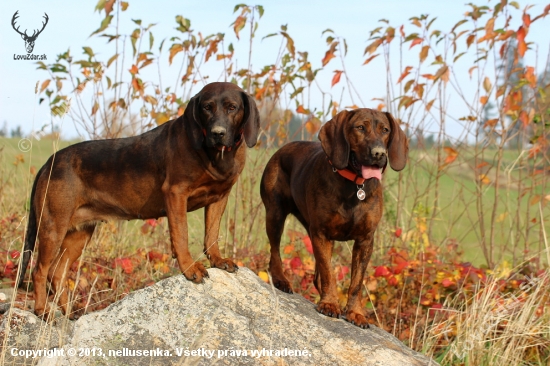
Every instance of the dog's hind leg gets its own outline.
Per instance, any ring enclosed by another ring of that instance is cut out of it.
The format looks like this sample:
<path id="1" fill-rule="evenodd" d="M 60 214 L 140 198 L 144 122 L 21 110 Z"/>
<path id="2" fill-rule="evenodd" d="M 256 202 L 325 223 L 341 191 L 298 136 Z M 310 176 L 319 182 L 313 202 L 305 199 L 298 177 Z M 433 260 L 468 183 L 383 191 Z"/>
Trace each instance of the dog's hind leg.
<path id="1" fill-rule="evenodd" d="M 65 315 L 68 314 L 70 319 L 75 319 L 74 313 L 71 312 L 71 307 L 69 303 L 68 289 L 66 285 L 67 275 L 72 264 L 80 257 L 85 246 L 89 241 L 95 229 L 95 225 L 89 225 L 77 231 L 71 231 L 66 234 L 59 252 L 50 271 L 51 279 L 53 288 L 58 297 L 58 303 Z"/>
<path id="2" fill-rule="evenodd" d="M 38 248 L 37 263 L 32 275 L 34 287 L 35 313 L 37 316 L 42 317 L 46 320 L 50 310 L 46 308 L 47 298 L 47 283 L 51 278 L 50 270 L 53 263 L 54 259 L 58 254 L 63 239 L 67 231 L 59 227 L 50 217 L 49 213 L 44 213 L 38 231 Z"/>
<path id="3" fill-rule="evenodd" d="M 291 293 L 293 292 L 290 283 L 287 279 L 284 274 L 280 252 L 280 243 L 284 227 L 286 217 L 288 215 L 281 206 L 277 205 L 276 200 L 272 199 L 270 203 L 265 203 L 266 211 L 266 229 L 270 244 L 270 256 L 269 271 L 271 275 L 273 284 L 275 287 L 284 292 Z"/>

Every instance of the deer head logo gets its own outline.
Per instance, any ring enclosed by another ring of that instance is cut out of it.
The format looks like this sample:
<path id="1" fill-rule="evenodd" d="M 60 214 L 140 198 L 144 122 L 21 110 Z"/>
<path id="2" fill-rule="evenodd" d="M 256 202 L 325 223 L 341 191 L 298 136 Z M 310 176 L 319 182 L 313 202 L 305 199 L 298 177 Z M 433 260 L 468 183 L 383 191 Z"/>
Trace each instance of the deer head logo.
<path id="1" fill-rule="evenodd" d="M 12 26 L 16 32 L 20 34 L 22 38 L 25 42 L 25 46 L 28 54 L 32 53 L 36 39 L 38 36 L 44 29 L 48 22 L 48 16 L 45 12 L 44 19 L 45 17 L 45 22 L 43 22 L 43 25 L 41 30 L 34 30 L 32 36 L 27 35 L 26 31 L 23 33 L 19 31 L 19 26 L 16 28 L 15 22 L 18 17 L 18 11 L 16 11 L 12 18 Z"/>

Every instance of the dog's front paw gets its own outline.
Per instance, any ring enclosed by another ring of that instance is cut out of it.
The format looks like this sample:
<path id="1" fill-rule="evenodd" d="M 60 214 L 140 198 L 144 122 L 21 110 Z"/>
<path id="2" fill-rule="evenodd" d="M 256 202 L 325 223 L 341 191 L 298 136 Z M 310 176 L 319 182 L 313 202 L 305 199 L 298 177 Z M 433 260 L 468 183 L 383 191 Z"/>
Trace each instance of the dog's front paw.
<path id="1" fill-rule="evenodd" d="M 272 284 L 278 289 L 283 292 L 291 294 L 293 293 L 292 287 L 286 278 L 282 279 L 276 277 L 272 277 Z"/>
<path id="2" fill-rule="evenodd" d="M 340 318 L 341 312 L 339 305 L 336 303 L 320 302 L 318 305 L 316 310 L 320 313 L 327 316 L 336 318 Z"/>
<path id="3" fill-rule="evenodd" d="M 353 311 L 347 311 L 346 314 L 346 320 L 351 323 L 359 327 L 364 329 L 368 329 L 369 325 L 367 319 L 363 314 Z"/>
<path id="4" fill-rule="evenodd" d="M 238 271 L 238 266 L 232 260 L 225 258 L 215 257 L 211 257 L 210 260 L 210 264 L 212 268 L 217 268 L 225 270 L 228 272 L 233 273 Z"/>
<path id="5" fill-rule="evenodd" d="M 191 281 L 195 283 L 203 283 L 205 277 L 208 278 L 209 276 L 207 271 L 203 265 L 200 263 L 196 262 L 192 264 L 183 272 L 183 274 L 187 280 Z"/>

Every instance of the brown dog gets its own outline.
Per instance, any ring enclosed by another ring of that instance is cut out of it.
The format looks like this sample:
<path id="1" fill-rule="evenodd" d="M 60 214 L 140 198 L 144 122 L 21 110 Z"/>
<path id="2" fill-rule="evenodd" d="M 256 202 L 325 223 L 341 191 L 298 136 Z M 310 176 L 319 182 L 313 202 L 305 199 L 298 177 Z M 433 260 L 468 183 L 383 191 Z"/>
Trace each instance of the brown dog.
<path id="1" fill-rule="evenodd" d="M 250 147 L 256 144 L 259 131 L 259 114 L 254 100 L 233 83 L 210 83 L 191 99 L 183 115 L 139 136 L 108 140 L 82 142 L 63 149 L 53 155 L 38 173 L 32 189 L 31 206 L 21 273 L 18 280 L 21 285 L 38 234 L 38 252 L 37 265 L 33 273 L 35 301 L 35 313 L 40 316 L 45 313 L 47 296 L 46 281 L 51 281 L 53 288 L 59 295 L 59 303 L 64 313 L 70 312 L 65 284 L 66 271 L 81 254 L 85 244 L 91 237 L 97 222 L 112 219 L 147 219 L 167 216 L 173 253 L 184 276 L 193 282 L 200 283 L 208 274 L 203 265 L 193 260 L 188 249 L 187 213 L 205 206 L 205 226 L 204 251 L 212 266 L 234 272 L 239 268 L 231 260 L 222 258 L 217 243 L 221 217 L 225 209 L 230 191 L 244 167 L 246 152 L 243 141 Z"/>
<path id="2" fill-rule="evenodd" d="M 341 312 L 338 302 L 335 279 L 331 264 L 333 240 L 343 241 L 354 240 L 351 277 L 345 316 L 347 321 L 364 328 L 369 327 L 361 307 L 363 278 L 373 249 L 373 235 L 382 214 L 383 206 L 381 175 L 388 161 L 393 170 L 399 171 L 405 167 L 408 154 L 408 143 L 405 135 L 390 114 L 368 109 L 358 109 L 350 112 L 342 111 L 322 127 L 319 134 L 320 143 L 312 142 L 294 142 L 288 144 L 275 153 L 266 166 L 260 186 L 262 199 L 266 209 L 266 228 L 271 247 L 271 254 L 269 268 L 274 286 L 285 292 L 292 293 L 289 281 L 284 276 L 280 254 L 280 242 L 286 216 L 291 213 L 302 223 L 311 238 L 316 262 L 314 284 L 321 297 L 317 309 L 320 313 L 338 318 Z"/>

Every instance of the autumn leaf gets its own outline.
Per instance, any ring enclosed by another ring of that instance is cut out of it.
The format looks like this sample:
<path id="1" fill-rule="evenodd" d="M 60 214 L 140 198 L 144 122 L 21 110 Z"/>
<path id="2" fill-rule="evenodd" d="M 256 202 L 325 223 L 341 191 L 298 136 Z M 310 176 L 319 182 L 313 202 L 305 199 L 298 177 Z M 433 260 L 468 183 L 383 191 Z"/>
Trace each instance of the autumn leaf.
<path id="1" fill-rule="evenodd" d="M 446 152 L 447 156 L 445 159 L 444 164 L 446 165 L 451 163 L 455 161 L 458 156 L 458 151 L 451 147 L 444 147 L 444 151 Z"/>
<path id="2" fill-rule="evenodd" d="M 175 56 L 176 55 L 184 49 L 182 44 L 173 44 L 170 49 L 169 54 L 169 64 L 172 64 L 172 61 Z"/>
<path id="3" fill-rule="evenodd" d="M 48 79 L 46 80 L 41 84 L 40 93 L 42 93 L 49 85 L 51 81 L 52 80 Z"/>
<path id="4" fill-rule="evenodd" d="M 436 72 L 434 80 L 438 80 L 440 77 L 444 82 L 448 82 L 449 80 L 449 73 L 450 73 L 449 69 L 447 65 L 444 65 Z"/>
<path id="5" fill-rule="evenodd" d="M 323 67 L 327 65 L 333 57 L 334 59 L 335 57 L 336 46 L 338 45 L 338 42 L 332 42 L 332 43 L 329 49 L 325 54 L 324 58 L 322 60 L 322 65 Z"/>
<path id="6" fill-rule="evenodd" d="M 241 15 L 240 17 L 239 15 L 233 24 L 233 28 L 236 36 L 240 41 L 239 33 L 244 27 L 246 24 L 246 17 Z"/>
<path id="7" fill-rule="evenodd" d="M 527 45 L 525 41 L 526 33 L 527 33 L 524 27 L 522 26 L 521 25 L 516 34 L 516 38 L 518 43 L 517 46 L 518 52 L 521 57 L 523 57 L 524 56 L 527 49 Z"/>
<path id="8" fill-rule="evenodd" d="M 422 43 L 423 38 L 422 40 L 422 38 L 418 38 L 414 39 L 411 43 L 411 45 L 409 49 L 410 49 L 416 45 Z"/>
<path id="9" fill-rule="evenodd" d="M 434 99 L 429 102 L 428 103 L 425 108 L 428 111 L 430 111 L 431 107 L 432 107 L 434 102 L 435 102 L 435 99 Z"/>
<path id="10" fill-rule="evenodd" d="M 375 58 L 379 56 L 381 54 L 376 54 L 374 55 L 373 55 L 368 58 L 367 59 L 363 64 L 364 65 L 368 64 L 371 61 Z"/>
<path id="11" fill-rule="evenodd" d="M 309 236 L 305 235 L 302 240 L 305 247 L 308 253 L 313 254 L 312 242 Z"/>
<path id="12" fill-rule="evenodd" d="M 524 110 L 521 110 L 521 111 L 518 118 L 522 123 L 523 127 L 526 127 L 529 123 L 530 121 L 528 113 Z"/>
<path id="13" fill-rule="evenodd" d="M 332 87 L 340 81 L 341 76 L 343 72 L 344 71 L 339 70 L 335 70 L 334 72 L 335 74 L 332 79 L 331 86 Z"/>
<path id="14" fill-rule="evenodd" d="M 489 93 L 492 87 L 492 84 L 489 78 L 487 77 L 485 77 L 483 83 L 484 90 L 488 93 Z"/>
<path id="15" fill-rule="evenodd" d="M 493 119 L 491 119 L 487 120 L 484 124 L 484 127 L 492 127 L 496 126 L 496 123 L 497 125 L 499 119 L 497 118 Z"/>
<path id="16" fill-rule="evenodd" d="M 129 69 L 129 72 L 133 75 L 137 74 L 139 71 L 136 65 L 132 65 L 131 69 Z"/>
<path id="17" fill-rule="evenodd" d="M 315 118 L 312 118 L 305 123 L 305 127 L 308 133 L 312 135 L 316 134 L 320 129 L 322 124 L 320 120 L 319 119 L 314 117 Z"/>
<path id="18" fill-rule="evenodd" d="M 304 114 L 310 114 L 310 111 L 309 110 L 304 108 L 303 105 L 299 105 L 297 109 L 296 110 L 297 113 Z"/>
<path id="19" fill-rule="evenodd" d="M 430 47 L 428 45 L 424 45 L 426 46 L 423 46 L 419 54 L 419 58 L 421 63 L 427 58 L 429 49 Z"/>
<path id="20" fill-rule="evenodd" d="M 399 84 L 408 74 L 409 76 L 409 74 L 412 69 L 412 67 L 411 66 L 407 66 L 404 71 L 401 75 L 397 82 Z"/>
<path id="21" fill-rule="evenodd" d="M 488 176 L 484 174 L 480 174 L 478 177 L 479 181 L 483 184 L 487 185 L 491 183 L 491 181 L 488 177 Z"/>
<path id="22" fill-rule="evenodd" d="M 487 103 L 488 99 L 488 97 L 487 96 L 483 96 L 481 97 L 480 98 L 480 102 L 483 106 L 484 105 Z"/>
<path id="23" fill-rule="evenodd" d="M 525 79 L 529 82 L 529 85 L 533 88 L 535 88 L 537 85 L 537 78 L 534 72 L 534 67 L 526 67 L 526 70 L 524 75 Z"/>

